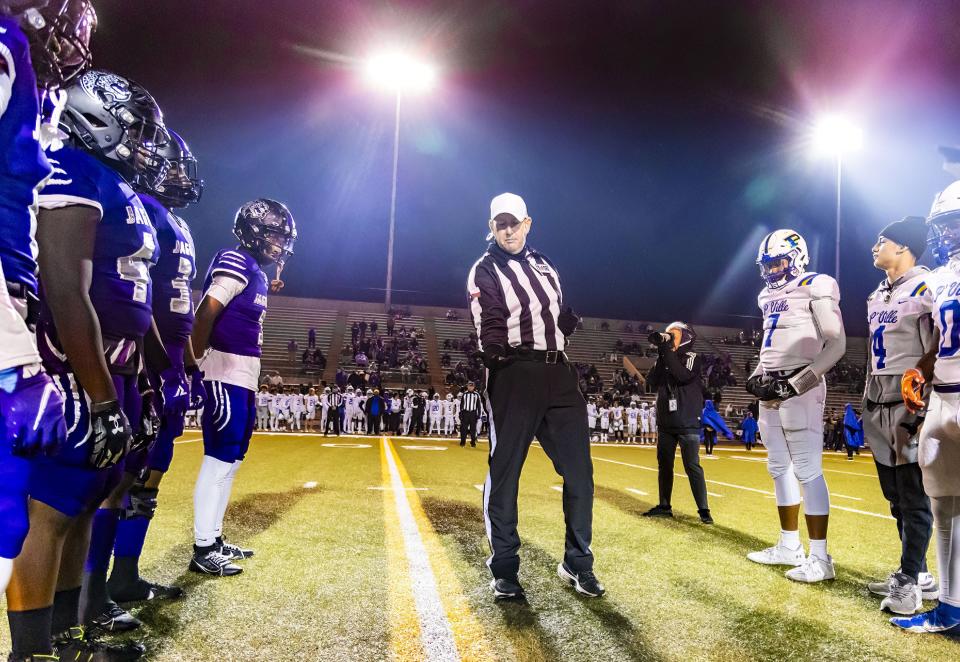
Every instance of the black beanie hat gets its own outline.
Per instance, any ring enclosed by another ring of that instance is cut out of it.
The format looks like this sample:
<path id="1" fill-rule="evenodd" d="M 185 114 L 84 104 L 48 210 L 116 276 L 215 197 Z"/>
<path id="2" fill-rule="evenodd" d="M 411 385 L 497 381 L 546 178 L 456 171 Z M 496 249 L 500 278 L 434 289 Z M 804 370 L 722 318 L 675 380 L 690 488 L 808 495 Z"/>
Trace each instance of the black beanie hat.
<path id="1" fill-rule="evenodd" d="M 890 224 L 880 231 L 878 235 L 894 242 L 907 247 L 918 261 L 926 249 L 928 231 L 925 218 L 916 216 L 909 216 Z"/>

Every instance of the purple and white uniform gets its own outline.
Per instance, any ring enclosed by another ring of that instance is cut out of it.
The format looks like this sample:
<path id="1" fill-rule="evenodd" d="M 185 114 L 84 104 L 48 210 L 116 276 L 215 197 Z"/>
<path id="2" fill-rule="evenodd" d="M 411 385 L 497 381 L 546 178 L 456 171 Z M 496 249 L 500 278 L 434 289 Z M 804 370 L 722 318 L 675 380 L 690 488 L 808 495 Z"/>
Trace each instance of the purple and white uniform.
<path id="1" fill-rule="evenodd" d="M 151 326 L 152 306 L 150 269 L 158 260 L 157 235 L 140 200 L 123 178 L 91 155 L 72 147 L 66 147 L 47 156 L 55 171 L 38 198 L 42 210 L 80 205 L 95 209 L 101 216 L 95 241 L 89 297 L 98 316 L 107 363 L 113 378 L 120 404 L 135 429 L 140 420 L 140 398 L 136 383 L 139 364 L 138 346 Z M 31 497 L 74 517 L 89 505 L 102 499 L 111 486 L 112 470 L 98 471 L 87 467 L 91 429 L 88 398 L 77 383 L 58 337 L 70 329 L 57 330 L 50 310 L 45 304 L 41 287 L 41 304 L 38 338 L 40 353 L 44 363 L 64 397 L 68 439 L 58 457 L 38 459 L 40 478 L 31 481 Z"/>
<path id="2" fill-rule="evenodd" d="M 214 257 L 204 281 L 203 291 L 226 305 L 215 323 L 210 338 L 210 348 L 198 362 L 203 372 L 210 401 L 204 409 L 202 426 L 204 435 L 205 454 L 225 462 L 242 460 L 248 447 L 255 420 L 254 400 L 259 378 L 263 322 L 267 306 L 268 279 L 253 256 L 242 248 L 222 250 Z M 222 279 L 233 289 L 225 295 L 215 282 Z"/>

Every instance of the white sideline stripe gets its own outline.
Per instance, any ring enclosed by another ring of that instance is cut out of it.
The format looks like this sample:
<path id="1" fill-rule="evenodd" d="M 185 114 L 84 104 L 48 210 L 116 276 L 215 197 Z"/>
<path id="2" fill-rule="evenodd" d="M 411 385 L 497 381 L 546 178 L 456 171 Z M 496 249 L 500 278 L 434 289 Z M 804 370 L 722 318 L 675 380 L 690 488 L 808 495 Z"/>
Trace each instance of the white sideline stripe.
<path id="1" fill-rule="evenodd" d="M 721 497 L 725 496 L 723 494 L 707 491 L 706 493 L 710 496 L 717 497 Z"/>
<path id="2" fill-rule="evenodd" d="M 304 483 L 303 488 L 308 489 L 313 489 L 317 487 L 318 483 L 315 481 L 309 481 L 309 482 Z"/>
<path id="3" fill-rule="evenodd" d="M 555 491 L 560 492 L 562 493 L 563 489 L 562 486 L 552 485 L 554 486 L 550 486 L 550 490 L 551 489 Z"/>
<path id="4" fill-rule="evenodd" d="M 830 493 L 831 496 L 848 499 L 859 501 L 863 501 L 863 499 L 859 497 L 850 496 L 837 493 Z"/>
<path id="5" fill-rule="evenodd" d="M 773 492 L 710 479 L 705 479 L 705 482 L 733 488 L 765 495 L 771 497 L 775 496 Z M 894 519 L 892 516 L 875 513 L 847 507 L 835 505 L 831 505 L 832 509 L 840 510 L 883 519 Z M 652 468 L 600 457 L 594 456 L 593 460 L 611 463 L 654 472 L 659 470 Z M 674 475 L 680 477 L 685 477 L 685 474 L 675 473 Z"/>
<path id="6" fill-rule="evenodd" d="M 475 484 L 474 487 L 479 491 L 483 492 L 484 488 L 484 485 L 482 484 Z"/>
<path id="7" fill-rule="evenodd" d="M 635 488 L 634 488 L 629 487 L 625 489 L 629 492 L 636 494 L 640 496 L 649 496 L 649 493 Z"/>
<path id="8" fill-rule="evenodd" d="M 379 486 L 370 486 L 366 489 L 370 490 L 385 491 L 396 491 L 397 488 L 393 487 Z M 425 491 L 429 489 L 425 487 L 403 487 L 402 490 L 407 491 Z"/>
<path id="9" fill-rule="evenodd" d="M 766 459 L 759 457 L 751 457 L 735 455 L 726 459 L 733 459 L 743 461 L 757 462 L 761 462 L 766 463 Z"/>
<path id="10" fill-rule="evenodd" d="M 876 479 L 878 477 L 874 474 L 875 475 L 861 473 L 844 471 L 840 470 L 830 469 L 824 469 L 824 472 L 828 472 L 848 475 L 864 477 Z"/>
<path id="11" fill-rule="evenodd" d="M 396 508 L 408 561 L 414 600 L 420 623 L 421 641 L 428 661 L 459 661 L 460 657 L 454 640 L 453 633 L 438 592 L 436 582 L 422 538 L 419 531 L 388 439 L 382 438 L 383 445 L 395 498 Z"/>

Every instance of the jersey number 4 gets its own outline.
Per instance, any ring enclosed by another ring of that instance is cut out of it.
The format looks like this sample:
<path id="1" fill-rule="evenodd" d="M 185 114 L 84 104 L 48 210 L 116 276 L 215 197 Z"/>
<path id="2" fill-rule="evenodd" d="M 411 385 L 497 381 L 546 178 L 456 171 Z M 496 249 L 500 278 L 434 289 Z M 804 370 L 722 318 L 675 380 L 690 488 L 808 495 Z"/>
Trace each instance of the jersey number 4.
<path id="1" fill-rule="evenodd" d="M 871 351 L 876 360 L 876 364 L 875 368 L 879 370 L 885 368 L 885 361 L 886 353 L 883 341 L 883 334 L 885 329 L 885 325 L 879 325 L 872 335 L 871 340 Z"/>

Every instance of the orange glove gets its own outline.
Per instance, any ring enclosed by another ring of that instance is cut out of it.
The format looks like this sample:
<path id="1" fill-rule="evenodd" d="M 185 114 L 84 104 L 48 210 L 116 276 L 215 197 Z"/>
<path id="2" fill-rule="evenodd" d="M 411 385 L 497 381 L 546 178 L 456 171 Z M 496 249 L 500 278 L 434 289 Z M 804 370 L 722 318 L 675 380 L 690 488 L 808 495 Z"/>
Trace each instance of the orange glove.
<path id="1" fill-rule="evenodd" d="M 905 371 L 901 379 L 901 395 L 908 410 L 913 413 L 921 411 L 925 406 L 922 398 L 923 384 L 926 382 L 920 370 L 912 368 Z"/>

